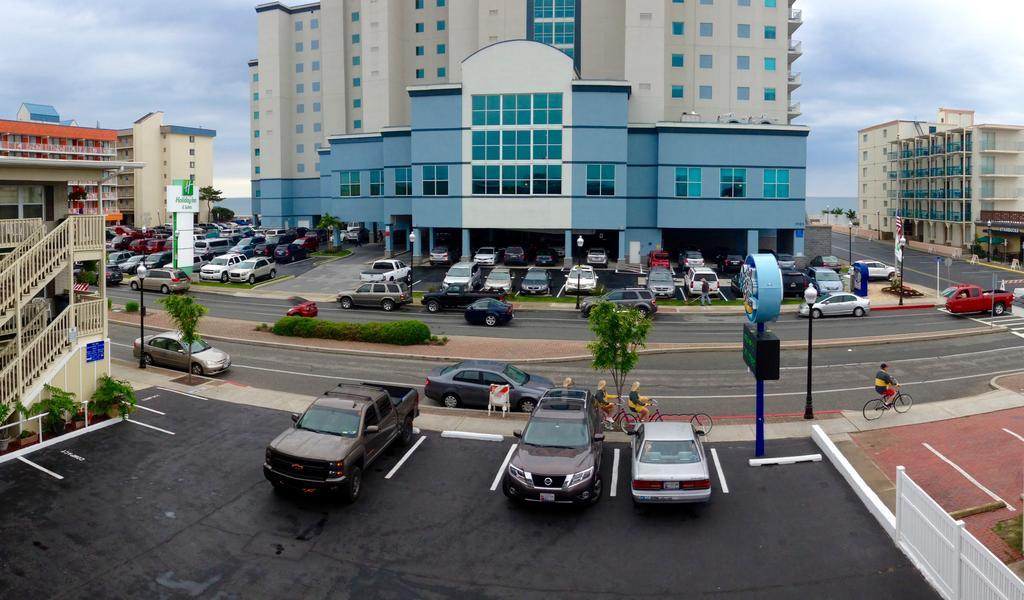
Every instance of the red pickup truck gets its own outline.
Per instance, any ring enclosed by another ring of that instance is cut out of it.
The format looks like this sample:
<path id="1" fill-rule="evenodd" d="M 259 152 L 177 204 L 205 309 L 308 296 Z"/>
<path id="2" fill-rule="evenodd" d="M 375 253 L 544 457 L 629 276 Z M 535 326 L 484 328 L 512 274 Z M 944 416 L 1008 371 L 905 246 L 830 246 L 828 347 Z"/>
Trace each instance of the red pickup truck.
<path id="1" fill-rule="evenodd" d="M 1012 306 L 1013 298 L 1012 292 L 996 290 L 982 290 L 978 285 L 956 285 L 943 290 L 942 295 L 947 298 L 945 306 L 947 311 L 954 314 L 990 312 L 996 315 L 1001 315 Z"/>

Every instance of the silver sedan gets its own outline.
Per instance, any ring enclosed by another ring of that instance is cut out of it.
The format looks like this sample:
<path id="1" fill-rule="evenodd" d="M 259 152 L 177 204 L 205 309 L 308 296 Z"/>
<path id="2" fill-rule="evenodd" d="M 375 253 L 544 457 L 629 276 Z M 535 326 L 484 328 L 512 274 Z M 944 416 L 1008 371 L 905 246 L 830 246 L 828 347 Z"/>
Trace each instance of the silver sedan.
<path id="1" fill-rule="evenodd" d="M 179 369 L 188 370 L 197 375 L 209 375 L 227 370 L 231 364 L 230 356 L 225 352 L 213 348 L 203 340 L 193 342 L 190 358 L 178 332 L 165 332 L 145 337 L 140 345 L 140 338 L 133 341 L 133 356 L 138 359 L 141 355 L 147 364 L 165 366 Z"/>
<path id="2" fill-rule="evenodd" d="M 632 435 L 631 461 L 632 466 L 631 493 L 634 502 L 639 504 L 654 503 L 693 503 L 709 501 L 711 496 L 711 484 L 707 457 L 700 439 L 689 422 L 648 422 L 637 428 Z"/>
<path id="3" fill-rule="evenodd" d="M 823 316 L 848 315 L 862 317 L 870 312 L 870 298 L 862 298 L 850 293 L 834 293 L 822 295 L 810 309 L 806 303 L 801 304 L 799 311 L 799 316 L 806 317 L 811 313 L 815 319 Z"/>

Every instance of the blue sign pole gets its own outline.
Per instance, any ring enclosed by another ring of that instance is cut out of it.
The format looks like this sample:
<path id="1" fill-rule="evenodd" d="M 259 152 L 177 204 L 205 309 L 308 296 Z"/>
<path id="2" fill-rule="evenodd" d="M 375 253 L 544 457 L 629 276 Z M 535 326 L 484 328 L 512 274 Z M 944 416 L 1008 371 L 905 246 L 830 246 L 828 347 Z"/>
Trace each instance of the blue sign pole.
<path id="1" fill-rule="evenodd" d="M 765 439 L 764 426 L 765 422 L 764 413 L 764 380 L 760 379 L 756 379 L 756 427 L 755 432 L 756 436 L 755 449 L 755 457 L 761 457 L 765 455 Z M 759 336 L 765 332 L 765 324 L 761 322 L 757 323 L 757 331 Z"/>

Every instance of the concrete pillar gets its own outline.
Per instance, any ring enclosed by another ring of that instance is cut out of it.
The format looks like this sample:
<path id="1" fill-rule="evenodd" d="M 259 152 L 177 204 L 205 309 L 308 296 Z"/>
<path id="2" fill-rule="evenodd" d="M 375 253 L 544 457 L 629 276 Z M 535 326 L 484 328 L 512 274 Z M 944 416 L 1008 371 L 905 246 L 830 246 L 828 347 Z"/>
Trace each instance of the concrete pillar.
<path id="1" fill-rule="evenodd" d="M 411 230 L 415 235 L 415 240 L 413 243 L 412 252 L 414 261 L 422 256 L 422 248 L 423 244 L 422 237 L 422 232 L 421 228 L 414 228 Z"/>
<path id="2" fill-rule="evenodd" d="M 792 242 L 792 254 L 795 256 L 804 256 L 804 229 L 797 229 L 792 232 L 793 239 Z"/>
<path id="3" fill-rule="evenodd" d="M 757 253 L 759 249 L 759 229 L 749 229 L 747 232 L 747 255 L 749 255 Z"/>
<path id="4" fill-rule="evenodd" d="M 385 256 L 389 257 L 393 256 L 393 248 L 392 237 L 393 229 L 391 224 L 385 225 L 384 244 Z"/>
<path id="5" fill-rule="evenodd" d="M 461 256 L 460 260 L 465 261 L 471 259 L 470 238 L 470 230 L 463 228 L 462 231 L 462 241 Z"/>
<path id="6" fill-rule="evenodd" d="M 618 233 L 618 266 L 623 266 L 627 264 L 629 259 L 627 253 L 628 251 L 626 237 L 626 231 L 621 229 Z"/>
<path id="7" fill-rule="evenodd" d="M 564 230 L 564 267 L 569 267 L 573 265 L 574 249 L 573 236 L 571 230 Z"/>
<path id="8" fill-rule="evenodd" d="M 429 232 L 429 241 L 428 252 L 433 250 L 435 243 L 435 231 L 433 227 L 428 228 Z"/>

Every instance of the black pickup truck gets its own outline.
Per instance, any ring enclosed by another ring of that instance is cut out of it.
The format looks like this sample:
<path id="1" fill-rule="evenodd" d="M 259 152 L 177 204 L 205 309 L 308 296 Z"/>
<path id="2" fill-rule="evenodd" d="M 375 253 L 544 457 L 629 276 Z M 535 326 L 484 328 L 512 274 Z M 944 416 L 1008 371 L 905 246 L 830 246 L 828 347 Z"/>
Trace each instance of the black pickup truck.
<path id="1" fill-rule="evenodd" d="M 485 290 L 474 291 L 464 284 L 453 284 L 439 291 L 425 293 L 421 300 L 428 312 L 434 313 L 446 308 L 463 308 L 479 299 L 488 298 L 495 298 L 503 301 L 507 293 L 500 290 L 493 291 Z"/>
<path id="2" fill-rule="evenodd" d="M 354 502 L 359 497 L 363 472 L 394 442 L 407 446 L 413 439 L 413 420 L 419 413 L 419 393 L 413 388 L 369 383 L 359 384 L 341 384 L 326 391 L 311 404 L 302 415 L 292 414 L 293 425 L 270 442 L 265 450 L 264 475 L 276 489 L 292 489 L 307 493 L 320 491 L 338 492 L 346 503 Z"/>

